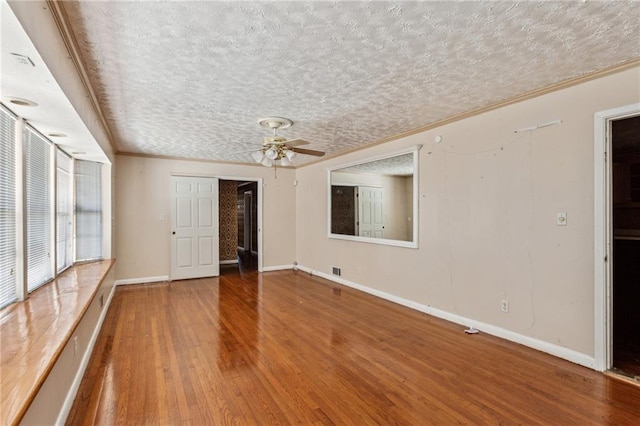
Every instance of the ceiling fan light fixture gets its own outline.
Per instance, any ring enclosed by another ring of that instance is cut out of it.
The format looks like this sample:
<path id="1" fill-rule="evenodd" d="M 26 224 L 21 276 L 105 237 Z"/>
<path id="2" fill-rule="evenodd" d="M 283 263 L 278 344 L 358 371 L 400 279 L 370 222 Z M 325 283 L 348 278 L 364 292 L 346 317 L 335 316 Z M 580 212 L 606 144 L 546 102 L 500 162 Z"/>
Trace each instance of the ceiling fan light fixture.
<path id="1" fill-rule="evenodd" d="M 265 157 L 264 153 L 260 150 L 261 151 L 257 151 L 251 154 L 252 158 L 258 163 L 261 163 Z"/>
<path id="2" fill-rule="evenodd" d="M 290 150 L 286 150 L 285 155 L 285 156 L 289 162 L 293 160 L 293 159 L 296 155 L 296 153 L 294 151 Z"/>
<path id="3" fill-rule="evenodd" d="M 269 160 L 276 160 L 278 157 L 278 153 L 277 149 L 272 146 L 267 149 L 264 154 Z"/>
<path id="4" fill-rule="evenodd" d="M 273 160 L 269 159 L 270 158 L 265 157 L 261 162 L 262 165 L 266 167 L 271 167 L 273 164 Z"/>
<path id="5" fill-rule="evenodd" d="M 291 161 L 285 156 L 280 159 L 280 165 L 283 166 L 287 166 L 291 164 Z"/>

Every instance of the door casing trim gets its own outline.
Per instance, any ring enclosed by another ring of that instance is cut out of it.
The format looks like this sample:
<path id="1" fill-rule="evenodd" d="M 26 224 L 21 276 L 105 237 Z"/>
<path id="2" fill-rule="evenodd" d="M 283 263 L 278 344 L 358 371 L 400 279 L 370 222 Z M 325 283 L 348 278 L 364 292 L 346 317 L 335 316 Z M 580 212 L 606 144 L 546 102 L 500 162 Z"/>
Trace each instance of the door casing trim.
<path id="1" fill-rule="evenodd" d="M 612 367 L 612 245 L 613 238 L 611 225 L 612 215 L 611 172 L 611 149 L 610 126 L 611 121 L 626 118 L 640 114 L 640 102 L 628 105 L 594 113 L 594 348 L 595 370 L 604 372 Z"/>

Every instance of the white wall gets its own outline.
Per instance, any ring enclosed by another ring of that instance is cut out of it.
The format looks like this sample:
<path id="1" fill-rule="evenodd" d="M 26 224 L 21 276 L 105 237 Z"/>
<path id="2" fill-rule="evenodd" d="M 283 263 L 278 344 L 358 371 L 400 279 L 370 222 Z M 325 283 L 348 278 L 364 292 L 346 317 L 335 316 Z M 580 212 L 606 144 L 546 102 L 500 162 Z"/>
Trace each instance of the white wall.
<path id="1" fill-rule="evenodd" d="M 263 264 L 265 268 L 291 265 L 295 260 L 295 169 L 277 169 L 277 179 L 273 169 L 260 166 L 136 157 L 118 155 L 115 193 L 116 201 L 115 219 L 116 227 L 115 245 L 118 258 L 116 275 L 118 280 L 132 280 L 148 277 L 168 276 L 170 272 L 170 214 L 169 179 L 172 173 L 213 176 L 263 178 Z M 164 221 L 159 220 L 164 215 Z"/>
<path id="2" fill-rule="evenodd" d="M 324 273 L 331 273 L 331 266 L 340 266 L 344 280 L 421 305 L 470 319 L 592 357 L 594 352 L 594 228 L 593 205 L 594 179 L 594 112 L 640 101 L 640 68 L 634 68 L 361 151 L 298 169 L 296 175 L 299 182 L 296 193 L 297 259 L 302 266 Z M 413 249 L 331 239 L 326 237 L 327 205 L 327 168 L 416 144 L 425 144 L 420 153 L 419 205 L 419 249 Z M 557 120 L 562 124 L 516 135 L 515 130 Z M 568 227 L 556 226 L 556 212 L 568 212 Z M 500 312 L 501 298 L 510 301 L 510 313 Z M 444 141 L 438 145 L 434 144 L 435 135 L 443 135 Z"/>

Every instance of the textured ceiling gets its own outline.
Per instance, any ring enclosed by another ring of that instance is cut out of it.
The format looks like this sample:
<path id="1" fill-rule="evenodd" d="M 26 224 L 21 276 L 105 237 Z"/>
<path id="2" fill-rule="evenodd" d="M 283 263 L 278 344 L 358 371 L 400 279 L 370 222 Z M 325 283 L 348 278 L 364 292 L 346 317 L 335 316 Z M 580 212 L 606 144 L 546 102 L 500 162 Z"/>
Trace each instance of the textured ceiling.
<path id="1" fill-rule="evenodd" d="M 409 176 L 413 175 L 413 153 L 409 153 L 372 161 L 371 161 L 335 170 L 342 172 L 365 174 L 385 175 L 392 176 Z"/>
<path id="2" fill-rule="evenodd" d="M 201 2 L 179 2 L 86 1 L 63 3 L 93 87 L 121 152 L 247 162 L 252 162 L 246 150 L 257 149 L 267 132 L 256 123 L 259 118 L 273 115 L 291 118 L 296 125 L 280 133 L 288 139 L 301 138 L 312 143 L 307 147 L 336 154 L 538 89 L 640 57 L 640 2 Z M 295 161 L 298 165 L 316 159 L 301 154 Z"/>

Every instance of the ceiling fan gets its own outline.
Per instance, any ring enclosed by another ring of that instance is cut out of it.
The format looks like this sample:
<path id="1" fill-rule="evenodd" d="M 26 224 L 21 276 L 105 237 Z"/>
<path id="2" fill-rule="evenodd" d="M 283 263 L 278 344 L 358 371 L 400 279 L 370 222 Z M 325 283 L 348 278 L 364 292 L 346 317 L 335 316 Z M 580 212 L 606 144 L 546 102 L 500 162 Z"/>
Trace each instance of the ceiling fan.
<path id="1" fill-rule="evenodd" d="M 262 147 L 251 155 L 256 162 L 268 167 L 278 165 L 285 166 L 289 165 L 294 157 L 298 154 L 317 156 L 322 156 L 326 154 L 321 151 L 299 148 L 302 145 L 307 145 L 310 143 L 299 138 L 288 141 L 283 137 L 277 135 L 277 130 L 289 128 L 293 125 L 293 121 L 282 117 L 267 117 L 259 120 L 258 123 L 262 126 L 273 130 L 273 135 L 263 138 Z"/>

